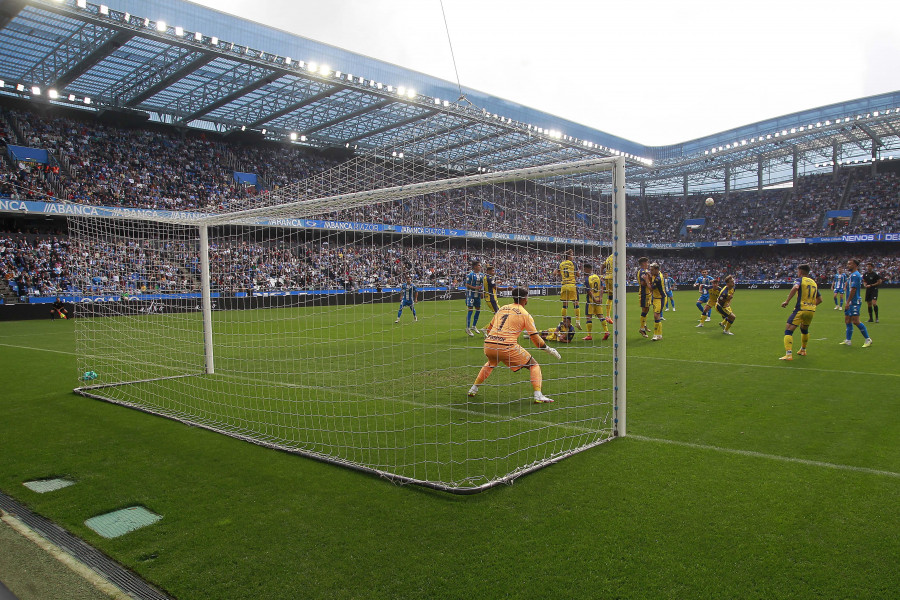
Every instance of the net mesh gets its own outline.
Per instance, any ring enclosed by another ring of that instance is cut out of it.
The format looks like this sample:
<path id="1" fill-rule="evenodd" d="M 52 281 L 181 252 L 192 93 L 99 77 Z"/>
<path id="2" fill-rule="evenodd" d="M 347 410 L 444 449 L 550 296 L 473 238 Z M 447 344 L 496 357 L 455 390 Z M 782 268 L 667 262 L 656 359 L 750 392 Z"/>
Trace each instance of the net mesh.
<path id="1" fill-rule="evenodd" d="M 614 437 L 613 350 L 605 291 L 588 319 L 585 263 L 598 274 L 611 249 L 612 181 L 609 162 L 550 165 L 535 171 L 465 173 L 384 154 L 353 159 L 330 171 L 274 192 L 254 203 L 227 206 L 206 219 L 210 268 L 212 348 L 205 347 L 201 295 L 201 242 L 196 215 L 119 219 L 70 217 L 69 232 L 77 254 L 76 284 L 85 294 L 76 322 L 80 376 L 97 373 L 79 389 L 82 393 L 206 427 L 244 439 L 372 471 L 394 479 L 454 490 L 482 489 Z M 496 368 L 474 397 L 466 395 L 485 361 L 483 332 L 497 307 L 508 303 L 515 285 L 531 289 L 527 308 L 550 345 L 560 350 L 561 361 L 537 350 L 526 335 L 518 341 L 541 364 L 543 393 L 555 402 L 536 404 L 528 369 Z M 579 296 L 562 309 L 560 264 L 567 249 L 574 252 Z M 214 372 L 205 372 L 209 353 L 214 360 Z M 466 290 L 466 283 L 476 282 L 480 291 Z M 572 330 L 561 318 L 564 310 L 571 319 Z"/>

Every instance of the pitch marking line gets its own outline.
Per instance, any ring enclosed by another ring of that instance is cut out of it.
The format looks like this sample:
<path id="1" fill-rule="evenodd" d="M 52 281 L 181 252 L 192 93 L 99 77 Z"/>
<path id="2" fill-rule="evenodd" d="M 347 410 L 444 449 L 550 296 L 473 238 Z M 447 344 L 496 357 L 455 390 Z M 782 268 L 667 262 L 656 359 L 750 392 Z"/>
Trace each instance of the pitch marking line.
<path id="1" fill-rule="evenodd" d="M 0 343 L 0 346 L 22 349 L 48 352 L 64 354 L 76 356 L 77 354 L 74 352 L 54 350 L 54 349 L 32 347 L 2 343 Z"/>
<path id="2" fill-rule="evenodd" d="M 708 361 L 689 359 L 683 359 L 664 357 L 640 356 L 630 356 L 629 359 L 641 359 L 691 363 L 716 365 L 721 366 L 734 366 L 760 368 L 781 369 L 785 369 L 784 364 L 776 364 L 770 365 L 743 363 L 732 363 L 716 361 Z M 900 373 L 861 372 L 857 371 L 801 367 L 794 366 L 793 370 L 848 374 L 857 375 L 888 376 L 889 377 L 900 377 Z"/>
<path id="3" fill-rule="evenodd" d="M 715 446 L 635 435 L 627 435 L 625 439 L 629 439 L 666 444 L 702 450 L 708 450 L 743 456 L 786 462 L 846 471 L 851 471 L 896 478 L 900 478 L 900 473 L 896 472 L 846 465 L 825 462 L 764 453 L 753 451 L 726 448 Z"/>

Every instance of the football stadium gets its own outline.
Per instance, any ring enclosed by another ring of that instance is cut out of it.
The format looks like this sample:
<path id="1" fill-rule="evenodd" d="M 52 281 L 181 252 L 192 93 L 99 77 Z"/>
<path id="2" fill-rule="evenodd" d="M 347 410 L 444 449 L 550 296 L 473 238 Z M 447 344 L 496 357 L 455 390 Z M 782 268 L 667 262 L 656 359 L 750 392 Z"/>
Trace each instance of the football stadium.
<path id="1" fill-rule="evenodd" d="M 900 90 L 817 106 L 669 145 L 647 145 L 446 80 L 183 0 L 0 0 L 0 563 L 0 599 L 589 598 L 896 598 L 900 583 L 900 391 Z"/>

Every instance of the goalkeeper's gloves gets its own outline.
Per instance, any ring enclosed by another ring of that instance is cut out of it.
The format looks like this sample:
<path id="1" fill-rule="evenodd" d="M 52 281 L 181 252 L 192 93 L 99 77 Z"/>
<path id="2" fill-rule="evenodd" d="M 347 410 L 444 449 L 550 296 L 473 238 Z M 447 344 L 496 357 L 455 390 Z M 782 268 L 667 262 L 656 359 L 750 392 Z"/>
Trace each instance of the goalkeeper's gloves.
<path id="1" fill-rule="evenodd" d="M 561 359 L 561 355 L 559 353 L 556 349 L 549 346 L 550 345 L 545 345 L 542 349 L 557 359 Z"/>

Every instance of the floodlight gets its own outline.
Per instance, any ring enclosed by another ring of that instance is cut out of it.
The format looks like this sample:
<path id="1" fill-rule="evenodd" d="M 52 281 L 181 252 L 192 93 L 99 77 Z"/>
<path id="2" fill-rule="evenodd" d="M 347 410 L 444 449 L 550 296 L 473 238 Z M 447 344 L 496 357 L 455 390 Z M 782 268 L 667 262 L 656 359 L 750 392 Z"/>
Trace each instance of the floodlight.
<path id="1" fill-rule="evenodd" d="M 0 80 L 0 88 L 6 87 L 5 86 L 5 81 L 1 79 Z"/>
<path id="2" fill-rule="evenodd" d="M 131 17 L 130 13 L 126 12 L 124 15 L 123 19 L 125 23 L 129 23 L 131 19 Z"/>
<path id="3" fill-rule="evenodd" d="M 195 41 L 202 41 L 203 37 L 202 33 L 198 32 L 195 32 L 194 37 Z"/>
<path id="4" fill-rule="evenodd" d="M 246 126 L 244 125 L 241 126 L 241 131 L 246 131 Z"/>
<path id="5" fill-rule="evenodd" d="M 210 41 L 210 43 L 214 46 L 218 46 L 219 42 L 219 38 L 215 37 L 212 37 Z"/>
<path id="6" fill-rule="evenodd" d="M 20 92 L 24 92 L 25 90 L 25 86 L 22 84 L 17 84 L 16 86 L 16 90 Z"/>
<path id="7" fill-rule="evenodd" d="M 396 157 L 397 156 L 397 152 L 395 151 L 393 152 L 392 153 L 392 157 Z"/>
<path id="8" fill-rule="evenodd" d="M 399 158 L 404 158 L 404 153 L 402 152 L 401 151 L 398 155 Z"/>
<path id="9" fill-rule="evenodd" d="M 101 15 L 108 16 L 109 14 L 109 10 L 108 6 L 100 4 L 99 11 Z"/>
<path id="10" fill-rule="evenodd" d="M 51 99 L 56 99 L 60 96 L 59 95 L 56 89 L 52 89 L 48 90 L 48 97 Z"/>
<path id="11" fill-rule="evenodd" d="M 183 27 L 177 26 L 175 28 L 175 35 L 179 37 L 183 37 L 184 35 L 184 31 Z"/>
<path id="12" fill-rule="evenodd" d="M 85 105 L 90 105 L 91 103 L 91 98 L 89 97 L 85 97 L 83 101 Z"/>
<path id="13" fill-rule="evenodd" d="M 303 135 L 300 136 L 300 141 L 302 142 L 306 142 L 307 140 L 307 136 Z"/>
<path id="14" fill-rule="evenodd" d="M 434 104 L 436 105 L 440 105 L 441 102 L 439 98 L 434 98 Z"/>
<path id="15" fill-rule="evenodd" d="M 76 96 L 74 94 L 70 94 L 68 97 L 68 100 L 72 102 L 73 102 L 76 100 Z"/>
<path id="16" fill-rule="evenodd" d="M 85 9 L 87 5 L 87 4 L 86 0 L 77 0 L 76 3 L 77 7 L 80 8 Z"/>
<path id="17" fill-rule="evenodd" d="M 307 70 L 311 72 L 317 72 L 318 68 L 318 64 L 314 62 L 310 62 L 307 67 Z"/>
<path id="18" fill-rule="evenodd" d="M 262 134 L 265 135 L 266 135 L 267 131 L 267 129 L 263 128 L 261 131 Z"/>
<path id="19" fill-rule="evenodd" d="M 342 72 L 338 70 L 339 71 L 335 71 L 334 76 L 338 78 L 341 78 Z"/>
<path id="20" fill-rule="evenodd" d="M 292 61 L 290 57 L 285 57 L 284 60 L 284 64 L 287 66 L 291 66 Z"/>
<path id="21" fill-rule="evenodd" d="M 296 141 L 298 136 L 296 132 L 292 132 L 291 131 L 290 136 L 291 141 Z"/>
<path id="22" fill-rule="evenodd" d="M 376 87 L 380 90 L 383 89 L 383 84 L 381 83 L 377 83 Z"/>
<path id="23" fill-rule="evenodd" d="M 397 91 L 398 95 L 405 96 L 406 94 L 406 90 L 405 86 L 399 86 L 397 89 Z"/>
<path id="24" fill-rule="evenodd" d="M 167 29 L 167 24 L 163 21 L 157 21 L 156 26 L 156 30 L 159 32 L 165 32 Z"/>
<path id="25" fill-rule="evenodd" d="M 31 93 L 34 95 L 39 95 L 41 94 L 41 90 L 39 86 L 33 86 L 31 89 Z"/>
<path id="26" fill-rule="evenodd" d="M 444 100 L 443 102 L 443 106 L 446 107 L 450 106 L 449 105 L 449 101 L 448 100 Z"/>
<path id="27" fill-rule="evenodd" d="M 418 95 L 414 89 L 409 89 L 407 92 L 407 94 L 408 98 L 413 99 Z"/>
<path id="28" fill-rule="evenodd" d="M 319 69 L 319 73 L 326 76 L 330 74 L 331 73 L 331 69 L 329 66 L 322 64 Z"/>
<path id="29" fill-rule="evenodd" d="M 879 116 L 879 112 L 878 111 L 874 111 L 873 114 L 874 117 L 878 117 Z"/>

